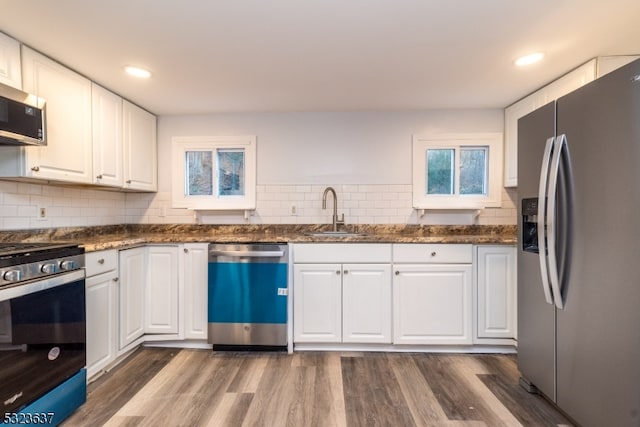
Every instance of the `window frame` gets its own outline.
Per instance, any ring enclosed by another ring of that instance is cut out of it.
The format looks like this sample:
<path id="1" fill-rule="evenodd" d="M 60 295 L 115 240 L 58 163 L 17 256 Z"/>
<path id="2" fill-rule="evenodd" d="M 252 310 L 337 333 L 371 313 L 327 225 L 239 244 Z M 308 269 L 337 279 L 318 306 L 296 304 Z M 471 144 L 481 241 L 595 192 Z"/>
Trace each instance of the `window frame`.
<path id="1" fill-rule="evenodd" d="M 256 136 L 218 136 L 172 137 L 172 207 L 177 208 L 185 208 L 195 210 L 255 210 L 256 206 Z M 244 154 L 244 185 L 245 191 L 244 195 L 236 195 L 218 196 L 217 149 L 230 150 L 242 150 Z M 185 189 L 187 184 L 186 165 L 185 156 L 188 151 L 212 151 L 212 177 L 213 195 L 186 195 Z"/>
<path id="2" fill-rule="evenodd" d="M 503 133 L 448 133 L 446 134 L 422 135 L 414 135 L 412 143 L 412 173 L 413 195 L 413 208 L 418 209 L 451 210 L 473 210 L 501 206 L 501 194 L 503 151 Z M 459 194 L 460 176 L 460 150 L 467 147 L 487 147 L 486 195 L 471 195 Z M 455 162 L 454 169 L 454 194 L 450 195 L 434 194 L 427 194 L 427 149 L 453 149 Z"/>

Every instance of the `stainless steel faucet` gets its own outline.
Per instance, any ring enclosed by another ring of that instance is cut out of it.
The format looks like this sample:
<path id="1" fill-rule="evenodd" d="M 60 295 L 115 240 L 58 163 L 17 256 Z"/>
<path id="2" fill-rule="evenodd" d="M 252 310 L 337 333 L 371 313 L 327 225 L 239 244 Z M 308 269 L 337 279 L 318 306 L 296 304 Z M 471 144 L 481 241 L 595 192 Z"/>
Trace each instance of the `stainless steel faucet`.
<path id="1" fill-rule="evenodd" d="M 327 195 L 330 191 L 333 196 L 333 232 L 338 232 L 338 225 L 345 225 L 344 214 L 343 212 L 341 218 L 342 219 L 338 219 L 337 208 L 337 196 L 335 190 L 331 187 L 327 187 L 324 191 L 322 201 L 322 209 L 326 209 L 326 201 Z"/>

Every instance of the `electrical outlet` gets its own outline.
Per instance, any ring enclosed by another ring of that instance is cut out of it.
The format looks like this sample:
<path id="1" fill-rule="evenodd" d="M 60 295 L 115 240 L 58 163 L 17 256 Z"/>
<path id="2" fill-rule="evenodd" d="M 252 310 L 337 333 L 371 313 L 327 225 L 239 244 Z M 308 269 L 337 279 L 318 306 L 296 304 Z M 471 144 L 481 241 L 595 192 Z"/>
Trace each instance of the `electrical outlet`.
<path id="1" fill-rule="evenodd" d="M 37 219 L 40 220 L 45 220 L 47 216 L 46 209 L 46 207 L 41 206 L 39 207 L 38 208 L 37 215 Z"/>
<path id="2" fill-rule="evenodd" d="M 290 210 L 290 215 L 293 216 L 297 216 L 298 214 L 298 210 L 296 205 L 291 205 Z"/>

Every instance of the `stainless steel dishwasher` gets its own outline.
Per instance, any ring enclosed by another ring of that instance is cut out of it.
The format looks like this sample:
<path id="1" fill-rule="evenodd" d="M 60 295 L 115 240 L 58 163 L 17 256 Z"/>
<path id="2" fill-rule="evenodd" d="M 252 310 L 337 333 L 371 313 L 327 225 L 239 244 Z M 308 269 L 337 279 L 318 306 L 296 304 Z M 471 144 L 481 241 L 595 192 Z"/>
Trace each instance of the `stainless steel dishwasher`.
<path id="1" fill-rule="evenodd" d="M 287 346 L 287 306 L 288 284 L 288 248 L 286 244 L 213 244 L 209 244 L 208 269 L 208 342 L 212 344 L 214 350 L 232 349 L 237 348 L 279 349 Z"/>

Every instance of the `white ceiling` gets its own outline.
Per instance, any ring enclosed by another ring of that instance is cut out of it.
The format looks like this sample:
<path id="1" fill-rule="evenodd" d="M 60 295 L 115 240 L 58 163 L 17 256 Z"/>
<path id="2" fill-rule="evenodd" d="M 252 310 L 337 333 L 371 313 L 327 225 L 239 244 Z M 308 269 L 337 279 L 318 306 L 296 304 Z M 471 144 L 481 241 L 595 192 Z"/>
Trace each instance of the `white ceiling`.
<path id="1" fill-rule="evenodd" d="M 468 108 L 502 108 L 595 56 L 640 53 L 640 0 L 207 0 L 0 0 L 0 30 L 52 57 L 158 115 L 222 112 L 330 111 Z M 512 61 L 520 55 L 540 50 L 546 52 L 546 60 L 528 69 L 515 69 Z M 154 76 L 149 81 L 135 81 L 121 71 L 129 63 L 150 68 Z"/>

